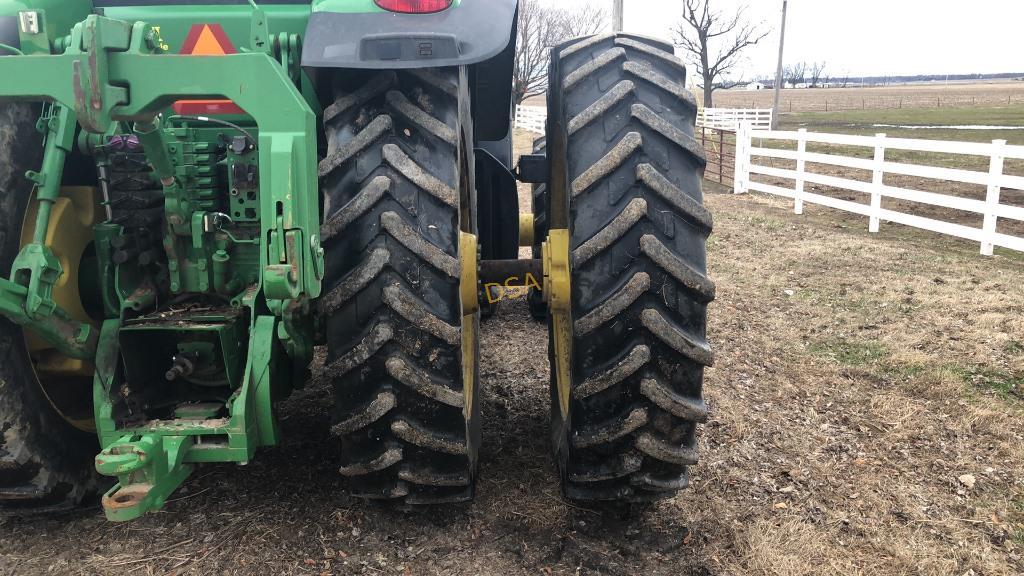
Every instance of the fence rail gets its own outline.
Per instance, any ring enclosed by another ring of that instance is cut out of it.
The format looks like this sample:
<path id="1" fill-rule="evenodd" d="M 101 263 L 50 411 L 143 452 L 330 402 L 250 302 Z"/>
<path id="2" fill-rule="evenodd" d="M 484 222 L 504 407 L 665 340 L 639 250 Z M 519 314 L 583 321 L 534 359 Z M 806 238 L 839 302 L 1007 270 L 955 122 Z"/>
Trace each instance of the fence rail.
<path id="1" fill-rule="evenodd" d="M 951 94 L 944 90 L 942 94 L 929 94 L 926 87 L 904 94 L 877 95 L 893 88 L 876 88 L 788 89 L 783 91 L 779 109 L 779 113 L 823 112 L 861 110 L 922 109 L 988 107 L 1018 105 L 1024 103 L 1024 96 L 1018 92 L 1006 93 Z M 716 103 L 739 108 L 766 106 L 771 104 L 770 95 L 763 95 L 759 92 L 729 91 L 715 94 Z M 957 87 L 948 87 L 948 91 L 955 91 Z"/>
<path id="2" fill-rule="evenodd" d="M 703 108 L 698 111 L 696 126 L 702 128 L 735 132 L 740 123 L 748 123 L 754 130 L 770 130 L 772 122 L 772 109 L 741 109 Z M 515 127 L 533 132 L 544 133 L 546 126 L 547 111 L 546 107 L 520 105 L 516 107 Z"/>
<path id="3" fill-rule="evenodd" d="M 515 123 L 515 127 L 544 135 L 546 129 L 547 107 L 529 106 L 523 106 L 521 105 L 516 107 Z"/>
<path id="4" fill-rule="evenodd" d="M 772 109 L 743 109 L 721 108 L 703 108 L 698 111 L 696 126 L 731 131 L 736 131 L 740 123 L 745 123 L 755 130 L 770 130 L 772 126 Z"/>
<path id="5" fill-rule="evenodd" d="M 789 131 L 753 131 L 749 124 L 741 124 L 737 133 L 734 192 L 757 191 L 794 199 L 794 213 L 802 215 L 804 203 L 817 204 L 869 217 L 870 232 L 878 232 L 882 220 L 980 242 L 982 255 L 992 255 L 994 245 L 1024 252 L 1024 238 L 997 232 L 998 218 L 1024 221 L 1024 207 L 1000 203 L 1002 189 L 1024 190 L 1024 177 L 1004 174 L 1004 159 L 1024 159 L 1024 146 L 1010 146 L 1003 140 L 981 143 L 893 138 L 884 135 L 866 136 Z M 987 157 L 990 169 L 985 172 L 886 161 L 887 150 L 896 150 Z M 887 174 L 900 175 L 987 186 L 985 200 L 980 200 L 889 185 L 884 182 Z M 883 197 L 983 215 L 982 228 L 968 226 L 882 208 Z M 868 148 L 874 151 L 872 159 L 808 152 L 807 143 L 827 144 Z M 806 171 L 809 163 L 865 170 L 873 174 L 870 182 Z M 866 204 L 805 191 L 807 183 L 867 194 L 870 201 Z M 782 159 L 796 162 L 796 169 L 772 167 L 754 163 L 753 158 Z M 793 181 L 793 188 L 752 180 L 752 174 Z M 796 143 L 796 150 L 782 149 L 754 145 L 755 138 L 760 141 Z"/>

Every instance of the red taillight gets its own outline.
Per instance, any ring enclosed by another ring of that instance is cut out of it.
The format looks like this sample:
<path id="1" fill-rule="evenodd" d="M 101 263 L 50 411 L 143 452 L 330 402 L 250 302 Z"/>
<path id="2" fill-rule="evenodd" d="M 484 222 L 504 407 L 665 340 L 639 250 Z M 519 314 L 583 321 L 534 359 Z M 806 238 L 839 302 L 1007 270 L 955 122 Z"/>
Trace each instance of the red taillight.
<path id="1" fill-rule="evenodd" d="M 450 7 L 454 0 L 374 0 L 377 5 L 382 8 L 389 11 L 401 13 L 411 13 L 420 14 L 440 12 Z"/>

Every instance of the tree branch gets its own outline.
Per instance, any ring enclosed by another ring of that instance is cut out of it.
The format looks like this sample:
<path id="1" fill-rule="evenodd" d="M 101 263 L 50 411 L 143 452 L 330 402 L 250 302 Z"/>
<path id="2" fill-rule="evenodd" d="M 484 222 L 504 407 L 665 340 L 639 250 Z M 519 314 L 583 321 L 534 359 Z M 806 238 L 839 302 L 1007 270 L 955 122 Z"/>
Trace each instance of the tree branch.
<path id="1" fill-rule="evenodd" d="M 766 29 L 762 30 L 760 25 L 753 25 L 747 22 L 745 7 L 741 7 L 729 15 L 710 9 L 711 0 L 683 0 L 683 19 L 672 28 L 677 45 L 694 58 L 705 97 L 705 106 L 710 106 L 712 94 L 716 88 L 730 83 L 721 81 L 721 77 L 738 65 L 742 51 L 760 42 L 771 32 Z M 712 50 L 713 45 L 717 46 L 717 50 Z"/>

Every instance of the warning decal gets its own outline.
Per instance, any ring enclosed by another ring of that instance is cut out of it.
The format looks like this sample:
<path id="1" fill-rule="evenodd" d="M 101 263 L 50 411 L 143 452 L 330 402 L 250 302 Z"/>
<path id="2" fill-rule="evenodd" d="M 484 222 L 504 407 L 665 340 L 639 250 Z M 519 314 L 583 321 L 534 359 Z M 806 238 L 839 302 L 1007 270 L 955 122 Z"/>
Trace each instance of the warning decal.
<path id="1" fill-rule="evenodd" d="M 180 51 L 184 55 L 207 56 L 216 56 L 236 54 L 237 50 L 219 23 L 193 25 Z M 172 105 L 176 114 L 197 115 L 244 114 L 242 109 L 229 100 L 181 100 Z"/>

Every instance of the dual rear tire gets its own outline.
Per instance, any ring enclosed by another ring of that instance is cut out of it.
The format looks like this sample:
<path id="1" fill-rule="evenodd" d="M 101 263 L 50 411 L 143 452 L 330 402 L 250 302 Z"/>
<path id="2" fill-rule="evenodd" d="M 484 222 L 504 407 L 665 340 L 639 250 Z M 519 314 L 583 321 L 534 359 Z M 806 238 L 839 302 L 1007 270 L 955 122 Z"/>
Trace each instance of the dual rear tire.
<path id="1" fill-rule="evenodd" d="M 647 502 L 668 497 L 689 484 L 688 466 L 697 463 L 697 425 L 707 419 L 708 411 L 702 397 L 703 370 L 714 361 L 705 334 L 707 305 L 715 298 L 715 287 L 706 274 L 705 244 L 712 227 L 711 215 L 702 205 L 701 180 L 706 160 L 694 137 L 695 99 L 685 88 L 685 71 L 670 45 L 644 38 L 620 34 L 579 39 L 553 49 L 547 145 L 551 171 L 544 217 L 549 228 L 567 228 L 570 234 L 571 324 L 570 382 L 558 382 L 557 358 L 551 355 L 553 440 L 564 496 L 577 501 Z M 567 414 L 558 409 L 563 395 L 569 395 Z"/>
<path id="2" fill-rule="evenodd" d="M 709 414 L 702 397 L 703 369 L 714 361 L 705 337 L 706 307 L 714 299 L 715 287 L 706 275 L 705 244 L 713 224 L 702 202 L 703 155 L 694 138 L 695 100 L 684 88 L 684 69 L 668 44 L 622 34 L 579 39 L 553 50 L 548 135 L 535 143 L 535 153 L 547 153 L 552 167 L 549 182 L 533 188 L 538 239 L 557 227 L 570 232 L 571 334 L 568 382 L 558 382 L 557 358 L 551 353 L 553 442 L 564 496 L 577 501 L 649 502 L 670 496 L 689 484 L 688 466 L 697 462 L 697 427 Z M 325 320 L 337 409 L 333 429 L 342 442 L 342 474 L 351 477 L 354 495 L 417 504 L 463 501 L 472 498 L 480 436 L 477 364 L 479 313 L 462 314 L 463 263 L 476 261 L 461 252 L 460 234 L 476 234 L 470 123 L 465 71 L 446 69 L 345 75 L 336 87 L 336 101 L 324 113 L 330 152 L 320 167 L 325 219 L 322 231 L 328 270 L 320 311 Z M 539 293 L 530 296 L 530 311 L 538 320 L 550 316 Z"/>
<path id="3" fill-rule="evenodd" d="M 476 266 L 476 256 L 462 239 L 476 233 L 473 182 L 472 133 L 465 68 L 341 74 L 335 87 L 335 102 L 324 112 L 329 153 L 319 166 L 325 213 L 321 234 L 328 271 L 319 310 L 325 322 L 328 351 L 327 371 L 333 380 L 336 410 L 331 431 L 341 440 L 342 474 L 350 478 L 353 495 L 414 505 L 468 501 L 473 495 L 480 438 L 480 403 L 477 398 L 479 312 L 465 313 L 462 292 L 464 266 Z"/>

